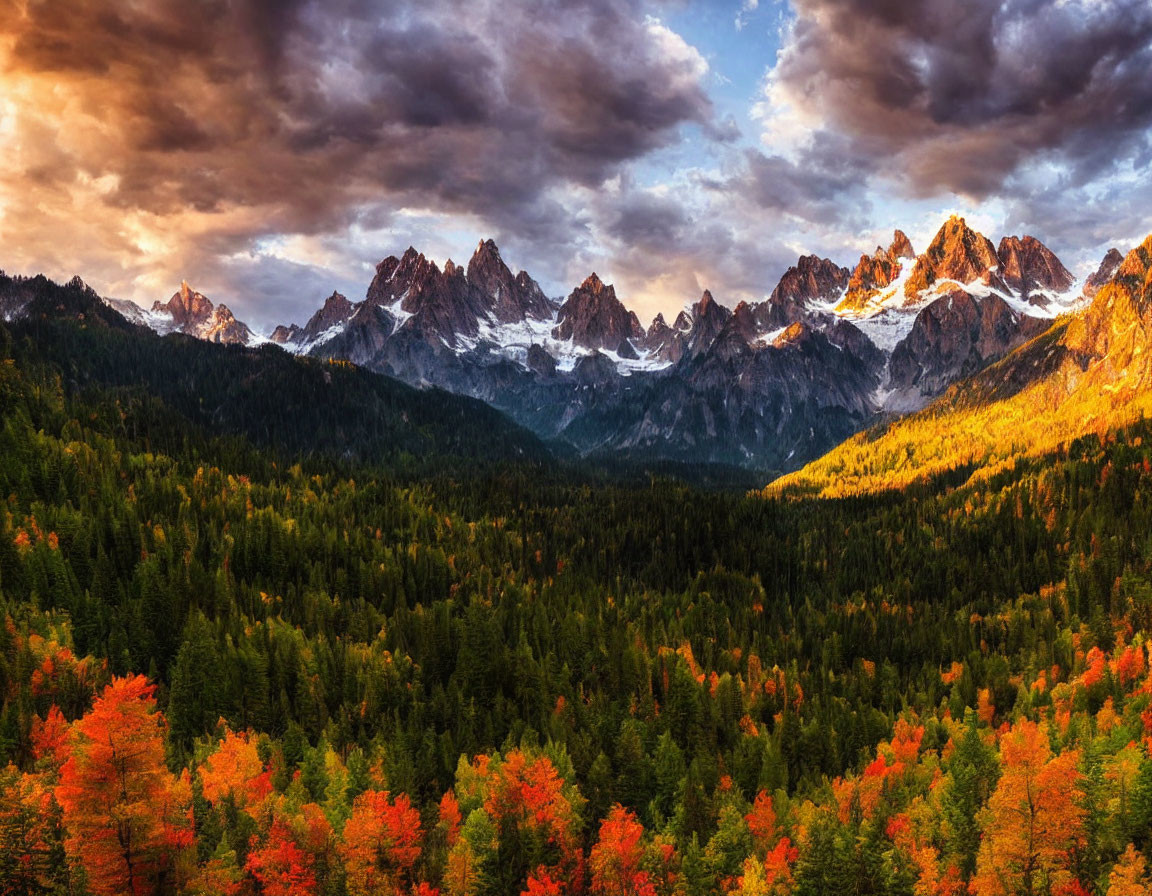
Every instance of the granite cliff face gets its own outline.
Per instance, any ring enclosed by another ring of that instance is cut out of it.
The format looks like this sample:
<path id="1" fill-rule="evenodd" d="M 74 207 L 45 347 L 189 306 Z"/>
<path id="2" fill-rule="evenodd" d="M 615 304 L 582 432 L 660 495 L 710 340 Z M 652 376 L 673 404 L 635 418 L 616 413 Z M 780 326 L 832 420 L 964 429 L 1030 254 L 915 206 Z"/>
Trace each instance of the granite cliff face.
<path id="1" fill-rule="evenodd" d="M 1064 293 L 1074 284 L 1075 278 L 1052 252 L 1038 240 L 1031 236 L 1020 237 L 1012 236 L 1002 238 L 997 253 L 1000 264 L 999 270 L 1001 278 L 1008 288 L 1027 300 L 1036 304 L 1044 304 L 1052 294 Z"/>
<path id="2" fill-rule="evenodd" d="M 800 320 L 818 304 L 826 304 L 840 297 L 848 285 L 852 273 L 828 259 L 808 254 L 800 258 L 797 263 L 786 271 L 766 302 L 761 305 L 757 317 L 762 326 L 774 328 L 785 327 Z"/>
<path id="3" fill-rule="evenodd" d="M 696 357 L 708 350 L 733 313 L 715 301 L 711 293 L 705 290 L 700 299 L 690 308 L 690 324 L 686 338 L 686 349 L 689 356 Z"/>
<path id="4" fill-rule="evenodd" d="M 996 295 L 975 296 L 957 288 L 935 300 L 920 312 L 908 337 L 898 344 L 891 357 L 887 387 L 890 393 L 887 404 L 893 410 L 914 410 L 942 393 L 953 383 L 977 372 L 1050 327 L 1050 321 L 1018 314 L 1005 300 Z"/>
<path id="5" fill-rule="evenodd" d="M 690 329 L 690 323 L 685 313 L 681 312 L 677 319 L 678 326 L 674 328 L 667 324 L 662 313 L 658 313 L 650 325 L 643 338 L 642 344 L 651 357 L 661 363 L 675 363 L 683 357 L 687 346 L 687 334 Z"/>
<path id="6" fill-rule="evenodd" d="M 278 325 L 271 335 L 272 341 L 281 344 L 300 342 L 313 342 L 334 329 L 344 326 L 349 320 L 354 312 L 354 306 L 347 298 L 338 292 L 333 292 L 320 309 L 312 316 L 304 327 Z"/>
<path id="7" fill-rule="evenodd" d="M 468 281 L 490 300 L 489 310 L 498 322 L 505 323 L 519 322 L 530 319 L 545 320 L 551 317 L 553 308 L 538 284 L 524 271 L 514 276 L 503 260 L 495 243 L 489 239 L 481 242 L 469 262 L 466 274 Z"/>
<path id="8" fill-rule="evenodd" d="M 644 332 L 635 314 L 627 309 L 617 298 L 613 286 L 604 284 L 595 272 L 570 294 L 559 310 L 558 323 L 551 333 L 559 341 L 571 341 L 584 348 L 609 350 L 618 354 L 635 354 L 635 350 L 627 340 L 643 338 Z"/>

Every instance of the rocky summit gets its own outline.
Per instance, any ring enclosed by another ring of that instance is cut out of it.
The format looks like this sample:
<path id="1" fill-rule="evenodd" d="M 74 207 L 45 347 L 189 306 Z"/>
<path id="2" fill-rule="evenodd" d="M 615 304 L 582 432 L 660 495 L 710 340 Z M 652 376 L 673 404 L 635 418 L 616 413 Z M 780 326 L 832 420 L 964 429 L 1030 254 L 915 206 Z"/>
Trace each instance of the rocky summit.
<path id="1" fill-rule="evenodd" d="M 950 281 L 963 285 L 979 281 L 987 285 L 992 285 L 1000 262 L 992 242 L 986 237 L 969 228 L 963 218 L 952 216 L 942 227 L 924 254 L 918 257 L 905 288 L 905 296 L 910 303 L 915 303 L 924 292 L 942 281 Z"/>
<path id="2" fill-rule="evenodd" d="M 569 295 L 559 310 L 558 323 L 551 333 L 559 341 L 571 341 L 584 348 L 609 350 L 618 354 L 635 352 L 628 340 L 642 338 L 644 334 L 636 315 L 629 311 L 617 297 L 613 286 L 604 284 L 596 273 L 592 274 Z"/>
<path id="3" fill-rule="evenodd" d="M 894 283 L 910 262 L 916 259 L 910 239 L 901 231 L 896 229 L 891 243 L 887 249 L 878 246 L 872 255 L 863 254 L 849 278 L 846 292 L 838 307 L 841 312 L 862 312 L 869 301 L 877 296 L 880 291 Z"/>
<path id="4" fill-rule="evenodd" d="M 162 332 L 176 332 L 213 342 L 247 345 L 258 341 L 248 326 L 237 319 L 225 304 L 214 305 L 206 296 L 192 288 L 185 280 L 178 291 L 166 302 L 156 301 L 142 321 Z"/>

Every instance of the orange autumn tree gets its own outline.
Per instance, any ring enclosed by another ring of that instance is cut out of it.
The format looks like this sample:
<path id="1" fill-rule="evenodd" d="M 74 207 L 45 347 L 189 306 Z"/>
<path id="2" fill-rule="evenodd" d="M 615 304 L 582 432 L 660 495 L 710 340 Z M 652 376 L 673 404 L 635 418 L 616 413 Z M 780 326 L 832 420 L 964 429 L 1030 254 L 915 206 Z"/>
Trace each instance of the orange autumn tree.
<path id="1" fill-rule="evenodd" d="M 758 851 L 762 854 L 767 852 L 775 841 L 777 829 L 777 820 L 772 798 L 766 791 L 760 790 L 756 796 L 751 811 L 744 816 Z"/>
<path id="2" fill-rule="evenodd" d="M 772 850 L 768 852 L 762 863 L 756 855 L 749 856 L 745 861 L 734 892 L 740 896 L 780 896 L 791 892 L 793 885 L 792 867 L 798 859 L 798 850 L 792 846 L 789 838 L 783 837 Z"/>
<path id="3" fill-rule="evenodd" d="M 520 750 L 511 750 L 501 763 L 492 763 L 493 773 L 483 807 L 503 828 L 512 825 L 540 832 L 547 840 L 563 852 L 571 850 L 575 844 L 575 811 L 565 792 L 565 782 L 546 755 L 532 757 Z"/>
<path id="4" fill-rule="evenodd" d="M 253 837 L 245 869 L 260 883 L 258 892 L 264 896 L 307 896 L 324 892 L 334 859 L 331 853 L 333 831 L 321 807 L 314 803 L 294 804 L 282 802 L 273 808 L 271 825 L 262 841 L 258 835 Z"/>
<path id="5" fill-rule="evenodd" d="M 421 852 L 422 835 L 419 811 L 411 806 L 408 796 L 403 794 L 391 801 L 388 793 L 370 790 L 355 798 L 351 815 L 346 823 L 339 851 L 345 865 L 348 891 L 353 896 L 367 896 L 378 893 L 400 892 Z"/>
<path id="6" fill-rule="evenodd" d="M 563 879 L 577 875 L 581 856 L 578 835 L 579 813 L 573 801 L 580 797 L 564 779 L 548 757 L 514 749 L 503 758 L 476 757 L 473 773 L 484 792 L 482 807 L 496 827 L 498 848 L 502 858 L 515 855 L 517 864 L 526 862 L 521 879 L 526 880 L 528 872 L 541 865 L 548 866 L 553 877 Z M 505 877 L 504 886 L 512 886 L 521 870 L 514 865 L 506 865 L 496 870 Z"/>
<path id="7" fill-rule="evenodd" d="M 53 889 L 59 875 L 54 855 L 59 844 L 58 811 L 52 799 L 51 788 L 45 786 L 42 775 L 21 773 L 14 764 L 0 769 L 0 896 L 46 892 Z"/>
<path id="8" fill-rule="evenodd" d="M 598 842 L 592 847 L 589 858 L 592 892 L 598 896 L 628 896 L 633 893 L 642 896 L 655 896 L 656 890 L 646 871 L 640 869 L 643 852 L 642 841 L 644 830 L 632 811 L 616 804 L 601 823 Z"/>
<path id="9" fill-rule="evenodd" d="M 271 773 L 260 758 L 255 737 L 248 733 L 235 733 L 227 729 L 225 735 L 216 751 L 208 757 L 199 770 L 204 795 L 214 806 L 218 806 L 226 798 L 232 798 L 236 807 L 255 817 L 266 798 L 272 793 Z"/>
<path id="10" fill-rule="evenodd" d="M 443 834 L 446 844 L 450 848 L 455 845 L 459 837 L 462 817 L 458 801 L 454 793 L 450 789 L 442 796 L 438 809 L 438 828 Z"/>
<path id="11" fill-rule="evenodd" d="M 564 889 L 560 882 L 554 879 L 546 868 L 542 866 L 529 876 L 524 890 L 520 896 L 564 896 Z"/>
<path id="12" fill-rule="evenodd" d="M 1146 863 L 1143 855 L 1130 843 L 1126 850 L 1121 856 L 1109 875 L 1106 896 L 1146 896 L 1152 889 L 1152 881 L 1145 875 Z"/>
<path id="13" fill-rule="evenodd" d="M 66 850 L 71 861 L 84 871 L 88 889 L 96 896 L 151 893 L 161 889 L 180 851 L 191 844 L 192 838 L 187 810 L 191 795 L 187 780 L 170 775 L 164 763 L 164 718 L 156 709 L 153 686 L 142 676 L 114 678 L 94 703 L 91 710 L 73 725 L 69 757 L 62 767 L 55 795 L 63 814 Z"/>
<path id="14" fill-rule="evenodd" d="M 1010 896 L 1046 893 L 1076 884 L 1070 868 L 1076 850 L 1084 844 L 1084 814 L 1078 751 L 1067 751 L 1053 758 L 1047 734 L 1035 723 L 1023 718 L 1000 741 L 1002 776 L 981 817 L 983 834 L 977 861 L 977 870 L 969 888 L 975 896 Z"/>

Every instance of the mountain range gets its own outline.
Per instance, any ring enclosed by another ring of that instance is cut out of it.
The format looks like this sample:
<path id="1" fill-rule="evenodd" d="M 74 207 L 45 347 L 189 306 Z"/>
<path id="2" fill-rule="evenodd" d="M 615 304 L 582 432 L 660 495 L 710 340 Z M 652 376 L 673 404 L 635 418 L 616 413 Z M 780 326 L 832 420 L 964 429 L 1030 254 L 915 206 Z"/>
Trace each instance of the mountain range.
<path id="1" fill-rule="evenodd" d="M 956 470 L 971 470 L 976 476 L 990 476 L 1026 457 L 1063 450 L 1079 436 L 1105 436 L 1152 413 L 1152 240 L 1151 236 L 1124 256 L 1110 252 L 1100 270 L 1084 284 L 1091 302 L 1078 314 L 1064 316 L 1034 338 L 969 379 L 957 383 L 942 398 L 920 412 L 881 425 L 848 440 L 802 470 L 772 484 L 772 492 L 831 496 L 883 491 L 929 480 Z"/>
<path id="2" fill-rule="evenodd" d="M 381 261 L 360 302 L 333 292 L 306 323 L 281 325 L 266 337 L 257 334 L 228 310 L 184 283 L 172 297 L 145 310 L 129 301 L 104 300 L 129 320 L 164 334 L 175 332 L 213 342 L 254 346 L 272 342 L 293 354 L 325 360 L 345 360 L 421 388 L 434 387 L 487 402 L 545 440 L 568 443 L 583 454 L 611 453 L 643 458 L 731 464 L 767 472 L 796 470 L 862 430 L 927 406 L 958 382 L 985 370 L 1050 329 L 1059 317 L 1097 303 L 1127 261 L 1113 248 L 1093 275 L 1080 284 L 1054 254 L 1034 236 L 1006 236 L 997 244 L 952 216 L 919 255 L 903 231 L 849 268 L 815 255 L 803 256 L 784 274 L 763 302 L 726 307 L 707 291 L 669 323 L 660 314 L 646 327 L 595 272 L 563 298 L 549 298 L 528 272 L 512 273 L 493 240 L 481 241 L 465 267 L 448 260 L 442 268 L 414 248 Z M 0 289 L 0 314 L 18 316 L 30 281 L 9 280 Z"/>

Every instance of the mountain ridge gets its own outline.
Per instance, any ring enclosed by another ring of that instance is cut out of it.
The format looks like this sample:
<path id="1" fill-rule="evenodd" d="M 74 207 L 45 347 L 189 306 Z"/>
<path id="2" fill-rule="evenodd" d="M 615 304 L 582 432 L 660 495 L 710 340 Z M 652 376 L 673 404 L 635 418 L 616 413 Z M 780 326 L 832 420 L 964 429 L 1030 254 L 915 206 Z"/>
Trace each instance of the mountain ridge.
<path id="1" fill-rule="evenodd" d="M 281 325 L 265 340 L 184 282 L 173 297 L 147 311 L 113 299 L 109 304 L 157 332 L 183 332 L 200 338 L 251 345 L 272 341 L 293 354 L 349 361 L 421 388 L 435 387 L 482 399 L 544 438 L 565 441 L 581 452 L 641 452 L 648 456 L 739 464 L 768 473 L 795 469 L 887 415 L 913 412 L 939 397 L 952 384 L 985 368 L 1047 328 L 1056 317 L 1083 304 L 1112 272 L 1112 252 L 1079 290 L 1062 262 L 1035 237 L 1004 236 L 999 247 L 953 215 L 919 256 L 902 230 L 851 269 L 814 255 L 804 255 L 786 271 L 764 301 L 727 308 L 706 289 L 698 301 L 683 308 L 671 326 L 659 314 L 646 330 L 612 287 L 593 272 L 562 301 L 549 299 L 526 271 L 513 274 L 493 240 L 480 240 L 467 266 L 447 260 L 442 268 L 413 247 L 380 261 L 360 302 L 334 291 L 304 325 Z"/>
<path id="2" fill-rule="evenodd" d="M 942 398 L 919 412 L 857 435 L 818 460 L 770 485 L 768 494 L 832 496 L 886 491 L 929 479 L 957 468 L 975 467 L 983 477 L 1021 457 L 1044 453 L 1085 435 L 1119 428 L 1152 413 L 1152 234 L 1126 254 L 1110 280 L 1103 284 L 1083 311 L 1063 316 L 1045 330 L 969 379 L 958 382 Z"/>

